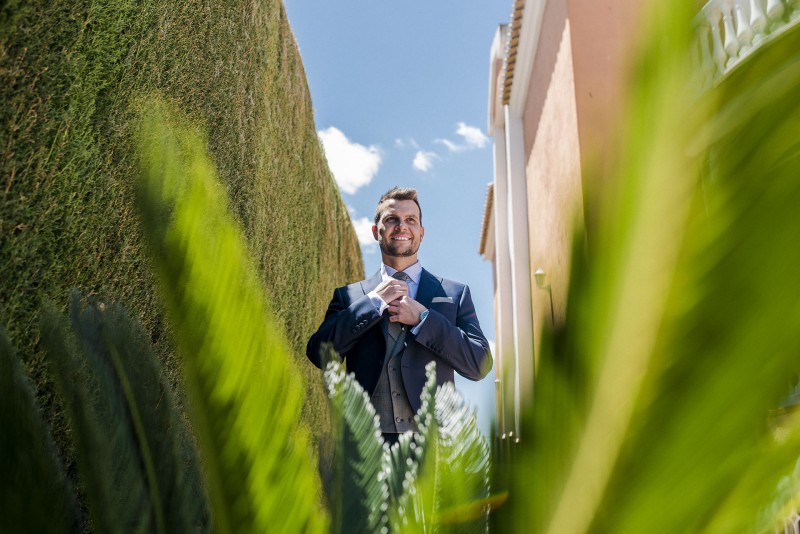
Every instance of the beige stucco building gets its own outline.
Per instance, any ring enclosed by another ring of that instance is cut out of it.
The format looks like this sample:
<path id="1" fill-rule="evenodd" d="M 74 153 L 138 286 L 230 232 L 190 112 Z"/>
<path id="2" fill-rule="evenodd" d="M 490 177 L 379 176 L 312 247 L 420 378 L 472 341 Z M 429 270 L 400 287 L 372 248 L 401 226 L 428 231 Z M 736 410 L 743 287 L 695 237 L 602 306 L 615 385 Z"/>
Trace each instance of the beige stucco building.
<path id="1" fill-rule="evenodd" d="M 602 164 L 616 135 L 620 104 L 624 97 L 624 78 L 631 41 L 635 38 L 634 16 L 639 3 L 630 1 L 564 0 L 518 0 L 514 3 L 511 24 L 499 26 L 490 53 L 488 128 L 494 144 L 494 177 L 487 198 L 480 252 L 494 267 L 497 379 L 498 435 L 510 437 L 519 436 L 519 408 L 532 394 L 537 352 L 543 326 L 564 315 L 572 238 L 577 225 L 584 225 L 584 202 L 601 183 L 586 183 L 581 168 L 587 162 Z"/>

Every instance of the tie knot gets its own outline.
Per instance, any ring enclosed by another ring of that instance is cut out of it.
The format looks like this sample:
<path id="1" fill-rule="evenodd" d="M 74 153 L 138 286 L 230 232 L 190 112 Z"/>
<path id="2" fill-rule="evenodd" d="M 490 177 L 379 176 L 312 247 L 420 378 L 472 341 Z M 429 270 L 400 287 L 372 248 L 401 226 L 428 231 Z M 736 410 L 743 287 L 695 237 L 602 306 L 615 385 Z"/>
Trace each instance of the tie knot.
<path id="1" fill-rule="evenodd" d="M 401 271 L 396 271 L 392 276 L 393 278 L 407 282 L 411 279 L 410 276 L 405 273 Z"/>

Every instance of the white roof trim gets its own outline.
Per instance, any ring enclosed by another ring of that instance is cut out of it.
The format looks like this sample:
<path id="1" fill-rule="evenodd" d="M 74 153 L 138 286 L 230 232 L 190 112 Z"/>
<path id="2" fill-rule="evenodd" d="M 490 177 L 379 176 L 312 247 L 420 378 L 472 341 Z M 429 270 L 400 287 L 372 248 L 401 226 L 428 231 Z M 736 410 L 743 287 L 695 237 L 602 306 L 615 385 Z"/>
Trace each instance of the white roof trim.
<path id="1" fill-rule="evenodd" d="M 532 73 L 540 36 L 544 11 L 548 0 L 525 0 L 523 15 L 516 52 L 517 56 L 513 66 L 513 80 L 508 103 L 510 112 L 517 117 L 522 117 L 528 93 L 528 87 Z"/>

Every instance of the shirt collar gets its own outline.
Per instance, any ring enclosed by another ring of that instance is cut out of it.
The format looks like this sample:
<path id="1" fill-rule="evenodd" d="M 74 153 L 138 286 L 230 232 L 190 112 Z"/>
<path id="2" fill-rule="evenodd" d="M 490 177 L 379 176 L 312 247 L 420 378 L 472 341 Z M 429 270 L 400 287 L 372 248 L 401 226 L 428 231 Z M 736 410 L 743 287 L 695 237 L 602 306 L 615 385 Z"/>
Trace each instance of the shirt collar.
<path id="1" fill-rule="evenodd" d="M 415 284 L 419 285 L 420 279 L 421 279 L 422 269 L 421 263 L 418 261 L 412 265 L 408 267 L 403 271 L 408 275 Z M 381 274 L 382 278 L 392 277 L 397 271 L 397 270 L 382 263 L 381 268 Z"/>

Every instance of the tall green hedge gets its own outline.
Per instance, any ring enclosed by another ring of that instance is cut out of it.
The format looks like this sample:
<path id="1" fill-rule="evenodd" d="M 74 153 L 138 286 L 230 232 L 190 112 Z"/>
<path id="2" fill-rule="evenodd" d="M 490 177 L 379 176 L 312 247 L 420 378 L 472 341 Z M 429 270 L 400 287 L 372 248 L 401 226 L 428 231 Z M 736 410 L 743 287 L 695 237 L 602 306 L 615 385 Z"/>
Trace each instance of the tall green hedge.
<path id="1" fill-rule="evenodd" d="M 207 132 L 208 148 L 229 195 L 236 217 L 244 228 L 272 306 L 285 329 L 290 346 L 305 372 L 309 391 L 304 417 L 315 433 L 327 428 L 320 374 L 304 360 L 304 343 L 319 321 L 334 286 L 363 276 L 359 247 L 316 136 L 309 91 L 297 48 L 281 0 L 222 1 L 108 0 L 62 2 L 38 1 L 7 2 L 0 9 L 0 292 L 0 316 L 39 388 L 41 405 L 58 426 L 43 367 L 38 336 L 39 312 L 44 302 L 66 308 L 69 287 L 122 303 L 138 315 L 176 379 L 163 317 L 133 207 L 133 185 L 137 164 L 133 143 L 136 116 L 144 96 L 156 91 Z"/>

